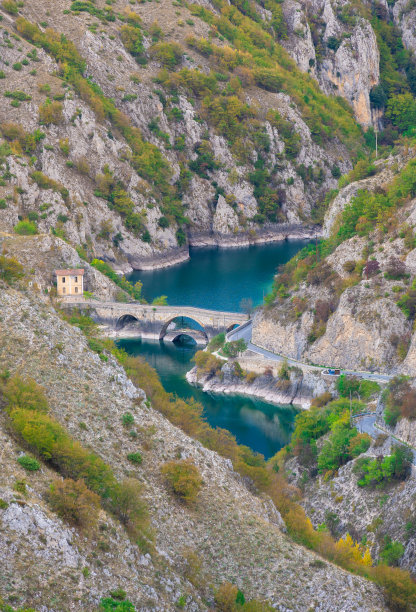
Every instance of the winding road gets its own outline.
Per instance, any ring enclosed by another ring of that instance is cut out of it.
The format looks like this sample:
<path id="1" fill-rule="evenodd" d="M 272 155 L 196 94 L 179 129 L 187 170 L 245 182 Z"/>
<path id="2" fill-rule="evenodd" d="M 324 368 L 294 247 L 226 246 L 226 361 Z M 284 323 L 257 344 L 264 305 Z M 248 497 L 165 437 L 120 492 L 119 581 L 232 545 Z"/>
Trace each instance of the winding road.
<path id="1" fill-rule="evenodd" d="M 247 344 L 247 348 L 254 353 L 261 355 L 270 360 L 280 362 L 284 361 L 286 359 L 289 365 L 319 371 L 335 366 L 318 366 L 312 365 L 278 354 L 272 352 L 256 345 L 252 343 L 252 320 L 250 320 L 228 333 L 227 338 L 228 341 L 233 340 L 244 339 Z M 363 371 L 346 370 L 342 369 L 342 373 L 356 376 L 377 382 L 386 383 L 390 381 L 393 377 L 392 375 Z"/>

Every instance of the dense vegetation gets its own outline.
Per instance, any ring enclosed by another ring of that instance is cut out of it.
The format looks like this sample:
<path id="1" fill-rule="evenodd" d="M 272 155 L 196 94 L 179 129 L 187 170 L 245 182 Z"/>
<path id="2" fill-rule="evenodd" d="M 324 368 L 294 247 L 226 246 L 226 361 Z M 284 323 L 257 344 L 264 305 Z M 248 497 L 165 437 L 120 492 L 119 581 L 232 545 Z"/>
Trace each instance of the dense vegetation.
<path id="1" fill-rule="evenodd" d="M 180 499 L 189 504 L 195 501 L 202 486 L 202 479 L 198 469 L 192 461 L 188 460 L 176 460 L 165 463 L 161 468 L 161 472 L 171 487 L 173 491 Z"/>
<path id="2" fill-rule="evenodd" d="M 4 372 L 2 378 L 0 397 L 6 409 L 10 426 L 15 435 L 34 453 L 41 459 L 57 470 L 64 480 L 56 480 L 51 487 L 49 498 L 52 507 L 65 519 L 82 527 L 86 527 L 96 523 L 100 504 L 120 520 L 134 539 L 148 537 L 147 522 L 147 508 L 141 497 L 141 485 L 136 479 L 128 478 L 120 482 L 115 477 L 110 467 L 95 453 L 86 449 L 78 442 L 74 440 L 68 432 L 49 412 L 49 405 L 43 389 L 32 379 L 26 379 Z M 27 457 L 22 466 L 33 470 L 37 465 Z"/>
<path id="3" fill-rule="evenodd" d="M 370 445 L 370 437 L 366 434 L 360 434 L 351 424 L 349 400 L 341 398 L 324 404 L 312 406 L 309 411 L 303 411 L 295 417 L 295 428 L 290 445 L 286 446 L 283 452 L 279 453 L 276 460 L 279 466 L 280 457 L 292 454 L 298 457 L 300 464 L 312 474 L 317 470 L 321 472 L 334 471 L 344 464 L 367 450 Z M 363 411 L 363 404 L 355 399 L 351 404 L 351 413 L 357 413 Z M 324 435 L 330 433 L 318 452 L 316 441 Z M 330 400 L 330 396 L 325 399 Z"/>
<path id="4" fill-rule="evenodd" d="M 404 480 L 410 473 L 413 460 L 413 451 L 409 448 L 401 445 L 394 447 L 391 455 L 374 459 L 367 457 L 358 458 L 354 467 L 354 471 L 358 476 L 358 486 L 363 487 L 369 486 L 381 488 L 385 486 L 393 480 Z"/>
<path id="5" fill-rule="evenodd" d="M 276 30 L 268 32 L 267 27 L 261 20 L 253 19 L 253 13 L 247 16 L 246 7 L 227 5 L 221 0 L 216 2 L 221 10 L 221 17 L 199 5 L 192 5 L 191 9 L 193 13 L 217 29 L 219 33 L 233 45 L 234 49 L 216 47 L 206 41 L 189 41 L 203 53 L 212 55 L 222 69 L 234 70 L 237 76 L 242 75 L 242 79 L 248 79 L 269 91 L 286 91 L 299 108 L 305 121 L 308 125 L 316 142 L 321 143 L 326 139 L 337 136 L 353 148 L 360 144 L 361 140 L 360 130 L 352 117 L 352 113 L 347 104 L 340 98 L 328 97 L 321 93 L 315 81 L 308 75 L 300 71 L 285 50 L 276 41 Z"/>
<path id="6" fill-rule="evenodd" d="M 385 403 L 384 419 L 387 425 L 395 426 L 400 418 L 404 417 L 413 420 L 416 418 L 416 391 L 411 385 L 408 377 L 402 376 L 397 376 L 391 380 L 383 396 Z"/>
<path id="7" fill-rule="evenodd" d="M 388 235 L 389 231 L 396 228 L 395 216 L 398 209 L 416 196 L 416 160 L 411 160 L 396 176 L 385 191 L 381 190 L 377 192 L 359 191 L 357 196 L 353 197 L 341 213 L 339 223 L 329 238 L 320 241 L 317 245 L 309 244 L 287 263 L 279 268 L 279 272 L 275 277 L 272 292 L 265 297 L 265 305 L 272 305 L 276 298 L 285 299 L 290 297 L 290 290 L 295 288 L 298 283 L 305 280 L 310 283 L 316 285 L 322 283 L 333 288 L 338 297 L 346 288 L 358 283 L 363 278 L 369 277 L 372 273 L 366 266 L 367 260 L 354 262 L 349 271 L 351 275 L 349 279 L 342 281 L 325 262 L 325 257 L 329 255 L 344 241 L 356 235 L 368 237 L 376 229 L 383 235 Z M 392 271 L 393 277 L 399 278 L 403 274 L 396 265 Z M 403 308 L 409 307 L 408 302 L 404 301 Z M 357 164 L 359 170 L 362 165 Z M 365 174 L 369 171 L 367 166 Z"/>
<path id="8" fill-rule="evenodd" d="M 156 196 L 162 200 L 162 210 L 165 215 L 174 219 L 180 224 L 187 222 L 181 202 L 174 187 L 169 182 L 171 175 L 171 169 L 168 162 L 157 147 L 144 140 L 139 130 L 131 125 L 129 118 L 116 107 L 113 100 L 106 97 L 96 83 L 83 77 L 85 69 L 85 62 L 72 42 L 62 35 L 49 28 L 43 33 L 39 28 L 20 16 L 16 21 L 16 26 L 20 34 L 29 41 L 42 47 L 56 59 L 59 63 L 62 78 L 71 84 L 84 101 L 92 107 L 98 119 L 108 118 L 116 129 L 121 132 L 132 150 L 131 164 L 138 174 L 154 186 Z M 128 224 L 131 217 L 127 213 L 126 218 Z"/>

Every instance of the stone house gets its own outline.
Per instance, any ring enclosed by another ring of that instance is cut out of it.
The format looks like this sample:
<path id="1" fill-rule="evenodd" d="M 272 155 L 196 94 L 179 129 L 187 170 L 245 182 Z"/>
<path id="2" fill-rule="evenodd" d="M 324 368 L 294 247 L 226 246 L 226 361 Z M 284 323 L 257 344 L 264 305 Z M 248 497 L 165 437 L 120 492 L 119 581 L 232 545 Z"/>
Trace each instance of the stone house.
<path id="1" fill-rule="evenodd" d="M 54 270 L 57 278 L 57 296 L 82 296 L 84 291 L 84 269 L 65 269 L 61 270 Z"/>

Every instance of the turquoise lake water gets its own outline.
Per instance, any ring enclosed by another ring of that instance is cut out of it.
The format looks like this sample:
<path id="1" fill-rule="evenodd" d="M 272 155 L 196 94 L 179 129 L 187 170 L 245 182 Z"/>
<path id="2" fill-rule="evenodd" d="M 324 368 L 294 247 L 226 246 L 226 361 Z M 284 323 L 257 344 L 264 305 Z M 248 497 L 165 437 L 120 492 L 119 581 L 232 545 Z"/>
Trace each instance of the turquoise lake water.
<path id="1" fill-rule="evenodd" d="M 191 260 L 171 267 L 152 271 L 136 271 L 127 277 L 132 282 L 143 281 L 143 295 L 149 301 L 160 295 L 167 295 L 169 305 L 185 305 L 218 310 L 233 311 L 239 310 L 240 301 L 244 298 L 251 298 L 256 306 L 260 304 L 272 285 L 273 278 L 279 265 L 286 262 L 300 250 L 308 242 L 296 240 L 235 249 L 195 248 L 190 250 Z"/>
<path id="2" fill-rule="evenodd" d="M 167 295 L 169 305 L 186 305 L 219 310 L 238 311 L 242 298 L 251 298 L 256 306 L 262 302 L 263 295 L 269 291 L 278 266 L 287 261 L 301 248 L 305 245 L 306 241 L 291 241 L 237 249 L 192 249 L 190 261 L 162 270 L 133 272 L 129 277 L 132 282 L 143 281 L 143 293 L 148 302 L 158 295 Z M 177 344 L 166 342 L 129 339 L 117 341 L 129 354 L 142 356 L 156 369 L 166 390 L 186 399 L 192 397 L 203 405 L 205 417 L 211 426 L 228 429 L 236 438 L 239 443 L 244 444 L 268 458 L 272 456 L 283 446 L 289 442 L 294 426 L 294 418 L 298 411 L 290 406 L 279 406 L 241 395 L 208 394 L 190 385 L 185 378 L 185 373 L 193 367 L 192 358 L 197 349 L 196 345 L 188 341 Z"/>

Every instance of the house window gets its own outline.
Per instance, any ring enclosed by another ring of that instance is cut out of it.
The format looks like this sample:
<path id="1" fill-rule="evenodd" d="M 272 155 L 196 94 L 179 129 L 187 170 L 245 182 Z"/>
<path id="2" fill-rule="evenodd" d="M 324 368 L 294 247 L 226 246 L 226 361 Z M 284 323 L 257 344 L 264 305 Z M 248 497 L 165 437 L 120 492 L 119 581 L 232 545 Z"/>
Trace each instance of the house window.
<path id="1" fill-rule="evenodd" d="M 75 287 L 75 293 L 78 293 L 78 287 Z"/>
<path id="2" fill-rule="evenodd" d="M 64 294 L 65 292 L 66 294 L 66 289 L 64 286 L 62 290 Z"/>
<path id="3" fill-rule="evenodd" d="M 62 283 L 65 283 L 65 277 L 62 277 Z"/>
<path id="4" fill-rule="evenodd" d="M 76 275 L 75 279 L 75 283 L 79 282 L 78 281 L 78 277 Z"/>

